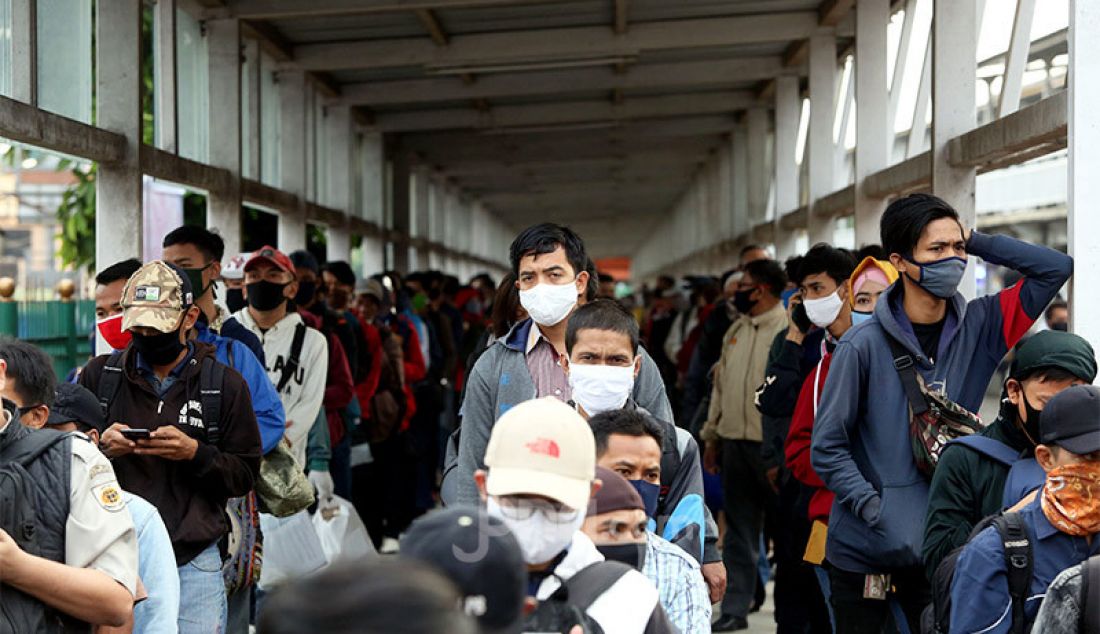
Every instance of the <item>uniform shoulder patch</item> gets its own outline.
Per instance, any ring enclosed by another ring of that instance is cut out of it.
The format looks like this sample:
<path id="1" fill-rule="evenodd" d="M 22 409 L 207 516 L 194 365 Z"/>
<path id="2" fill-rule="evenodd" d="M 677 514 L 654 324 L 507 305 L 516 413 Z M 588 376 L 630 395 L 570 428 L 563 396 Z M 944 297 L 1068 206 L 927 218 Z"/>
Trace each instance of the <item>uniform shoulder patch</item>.
<path id="1" fill-rule="evenodd" d="M 112 512 L 117 512 L 125 509 L 125 502 L 117 482 L 112 481 L 107 483 L 102 484 L 92 487 L 91 493 L 99 505 L 106 510 Z"/>

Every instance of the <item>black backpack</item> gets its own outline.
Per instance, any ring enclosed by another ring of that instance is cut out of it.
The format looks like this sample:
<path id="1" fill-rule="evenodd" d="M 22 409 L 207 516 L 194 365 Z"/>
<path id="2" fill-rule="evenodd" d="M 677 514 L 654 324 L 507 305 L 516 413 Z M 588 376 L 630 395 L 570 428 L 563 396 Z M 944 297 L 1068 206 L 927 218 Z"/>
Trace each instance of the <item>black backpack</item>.
<path id="1" fill-rule="evenodd" d="M 222 433 L 220 422 L 222 406 L 222 389 L 226 367 L 212 355 L 203 358 L 200 370 L 200 401 L 206 442 L 216 446 L 220 441 Z M 111 354 L 103 368 L 103 372 L 98 385 L 97 394 L 105 419 L 109 422 L 110 407 L 124 379 L 124 364 L 123 357 L 124 351 L 116 351 Z M 232 360 L 232 348 L 229 349 L 229 359 Z"/>
<path id="2" fill-rule="evenodd" d="M 47 430 L 38 430 L 26 434 L 0 449 L 0 526 L 24 552 L 39 556 L 43 555 L 41 541 L 44 536 L 38 528 L 39 515 L 35 506 L 38 496 L 33 479 L 28 470 L 32 464 L 57 444 L 67 438 L 68 434 Z M 0 590 L 0 632 L 56 632 L 71 631 L 75 628 L 89 629 L 87 625 L 82 626 L 36 599 L 10 586 L 3 586 Z M 16 419 L 8 425 L 20 425 Z M 66 506 L 68 492 L 66 488 Z"/>
<path id="3" fill-rule="evenodd" d="M 535 611 L 525 618 L 523 631 L 569 634 L 574 626 L 581 626 L 584 634 L 603 634 L 604 630 L 586 612 L 589 607 L 624 575 L 633 569 L 619 562 L 604 561 L 592 564 L 579 571 L 567 580 L 546 601 L 541 601 Z"/>
<path id="4" fill-rule="evenodd" d="M 968 538 L 967 543 L 989 526 L 995 527 L 1002 541 L 1006 566 L 1009 591 L 1012 602 L 1012 617 L 1011 634 L 1023 634 L 1031 630 L 1025 614 L 1025 606 L 1033 574 L 1033 560 L 1032 545 L 1021 515 L 1017 513 L 1005 513 L 986 518 L 977 524 Z M 965 545 L 952 550 L 937 567 L 932 581 L 933 603 L 922 612 L 921 627 L 922 634 L 946 634 L 950 631 L 951 587 L 958 558 Z"/>

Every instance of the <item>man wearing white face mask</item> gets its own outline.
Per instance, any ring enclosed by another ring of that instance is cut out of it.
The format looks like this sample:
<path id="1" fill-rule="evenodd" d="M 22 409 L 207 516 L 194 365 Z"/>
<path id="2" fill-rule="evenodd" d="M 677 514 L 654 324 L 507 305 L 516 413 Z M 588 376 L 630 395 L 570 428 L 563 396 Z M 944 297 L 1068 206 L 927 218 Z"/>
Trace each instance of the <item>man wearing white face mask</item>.
<path id="1" fill-rule="evenodd" d="M 525 400 L 550 396 L 567 403 L 571 398 L 571 389 L 560 360 L 566 355 L 565 337 L 569 318 L 578 305 L 584 303 L 590 275 L 585 266 L 588 259 L 582 239 L 567 227 L 546 223 L 526 228 L 510 246 L 510 257 L 522 306 L 531 317 L 516 324 L 508 334 L 487 349 L 471 370 L 461 411 L 461 428 L 453 435 L 447 452 L 441 496 L 446 504 L 475 503 L 478 498 L 473 479 L 474 471 L 483 467 L 487 441 L 496 420 L 510 408 Z M 639 404 L 661 419 L 672 420 L 671 410 L 659 372 L 652 359 L 642 352 L 632 394 Z"/>
<path id="2" fill-rule="evenodd" d="M 640 365 L 638 324 L 616 301 L 598 300 L 579 308 L 570 320 L 566 335 L 567 357 L 563 358 L 577 411 L 586 418 L 621 409 L 636 410 L 653 419 L 630 396 Z M 708 533 L 716 535 L 717 530 L 703 503 L 704 491 L 698 446 L 691 434 L 670 422 L 654 420 L 663 430 L 660 479 L 656 484 L 641 480 L 630 480 L 645 501 L 647 515 L 654 519 L 653 531 L 683 549 L 702 565 L 704 561 L 704 540 Z M 714 565 L 721 566 L 720 557 L 714 556 Z"/>
<path id="3" fill-rule="evenodd" d="M 517 539 L 528 567 L 528 594 L 541 603 L 526 621 L 524 631 L 566 631 L 576 625 L 597 624 L 607 634 L 675 632 L 661 606 L 656 588 L 638 571 L 617 562 L 606 562 L 589 538 L 581 531 L 590 499 L 602 485 L 595 477 L 596 450 L 594 437 L 586 422 L 571 408 L 553 397 L 523 402 L 502 416 L 493 430 L 484 459 L 489 470 L 478 470 L 474 476 L 481 499 L 486 502 L 489 514 L 501 520 Z M 584 613 L 578 620 L 562 621 L 577 616 L 576 612 Z"/>

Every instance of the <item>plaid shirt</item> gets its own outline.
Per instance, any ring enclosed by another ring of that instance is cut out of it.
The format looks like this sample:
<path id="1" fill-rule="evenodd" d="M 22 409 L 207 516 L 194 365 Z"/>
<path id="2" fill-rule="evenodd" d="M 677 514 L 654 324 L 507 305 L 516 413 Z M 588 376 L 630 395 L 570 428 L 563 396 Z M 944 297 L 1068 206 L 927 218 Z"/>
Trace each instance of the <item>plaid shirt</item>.
<path id="1" fill-rule="evenodd" d="M 642 572 L 658 589 L 661 604 L 670 622 L 686 634 L 710 632 L 712 607 L 705 582 L 698 563 L 682 549 L 652 532 L 648 532 L 645 558 Z"/>

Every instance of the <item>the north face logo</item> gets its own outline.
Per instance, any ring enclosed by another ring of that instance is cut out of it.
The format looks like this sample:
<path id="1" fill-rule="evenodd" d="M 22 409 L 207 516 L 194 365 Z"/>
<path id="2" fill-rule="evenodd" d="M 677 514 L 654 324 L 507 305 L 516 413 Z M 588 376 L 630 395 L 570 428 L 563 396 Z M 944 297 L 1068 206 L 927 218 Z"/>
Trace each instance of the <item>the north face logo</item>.
<path id="1" fill-rule="evenodd" d="M 525 445 L 532 453 L 546 455 L 555 458 L 560 458 L 560 449 L 557 443 L 550 439 L 540 438 Z"/>

